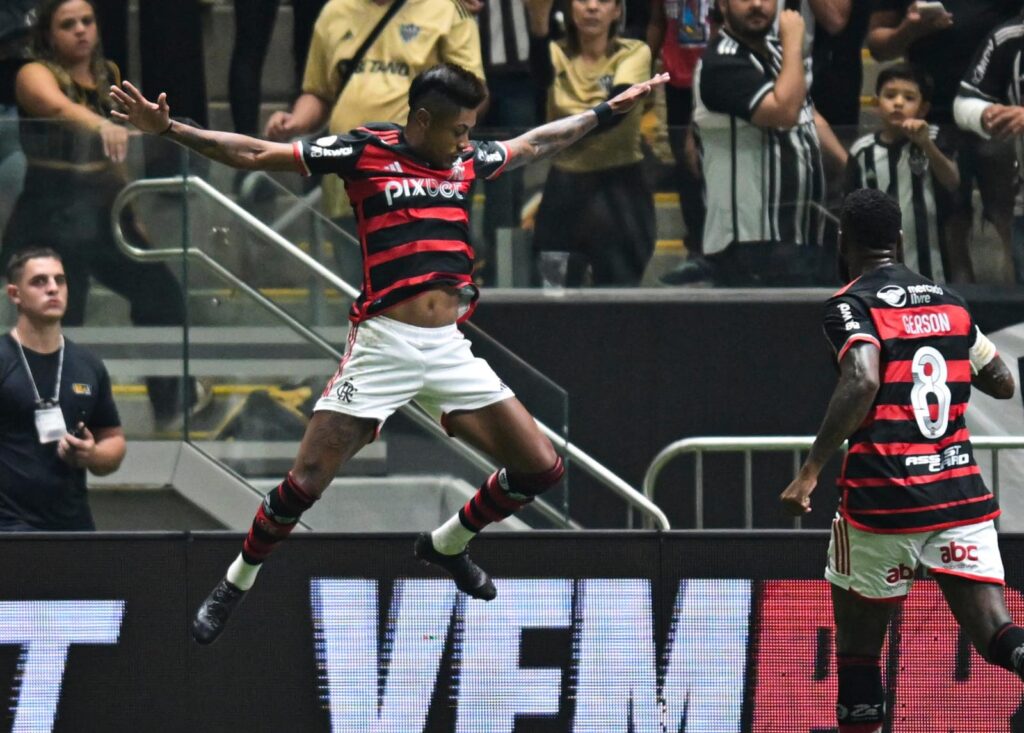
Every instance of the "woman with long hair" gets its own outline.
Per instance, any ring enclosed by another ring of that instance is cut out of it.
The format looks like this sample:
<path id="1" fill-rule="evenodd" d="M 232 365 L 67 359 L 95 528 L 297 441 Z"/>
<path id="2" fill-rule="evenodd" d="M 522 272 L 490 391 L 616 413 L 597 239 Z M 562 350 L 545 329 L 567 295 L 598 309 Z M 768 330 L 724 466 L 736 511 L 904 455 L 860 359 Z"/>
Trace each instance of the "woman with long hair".
<path id="1" fill-rule="evenodd" d="M 593 285 L 638 285 L 655 245 L 655 219 L 652 189 L 642 168 L 640 120 L 643 110 L 638 106 L 626 115 L 614 117 L 580 142 L 554 159 L 536 218 L 533 251 L 568 251 L 573 253 L 569 261 L 566 285 L 582 285 L 588 264 L 592 270 Z M 622 90 L 651 76 L 651 52 L 643 41 L 620 38 L 618 32 L 623 12 L 623 0 L 567 0 L 565 39 L 549 40 L 553 0 L 526 0 L 531 34 L 531 64 L 534 76 L 548 85 L 547 119 L 555 119 L 586 110 L 618 94 Z"/>
<path id="2" fill-rule="evenodd" d="M 113 200 L 128 180 L 123 164 L 129 144 L 128 130 L 108 117 L 112 106 L 107 90 L 121 81 L 116 65 L 104 58 L 93 3 L 89 0 L 44 0 L 39 9 L 32 43 L 34 60 L 21 67 L 16 78 L 15 94 L 19 112 L 21 142 L 27 161 L 26 179 L 4 234 L 0 262 L 7 262 L 13 253 L 37 244 L 53 248 L 62 256 L 70 297 L 63 325 L 74 326 L 83 324 L 90 276 L 128 300 L 133 325 L 177 325 L 184 322 L 185 312 L 181 287 L 166 265 L 135 262 L 116 246 L 110 223 Z M 157 422 L 168 422 L 180 409 L 180 379 L 151 378 L 147 381 Z M 142 237 L 130 211 L 121 220 L 126 231 Z"/>

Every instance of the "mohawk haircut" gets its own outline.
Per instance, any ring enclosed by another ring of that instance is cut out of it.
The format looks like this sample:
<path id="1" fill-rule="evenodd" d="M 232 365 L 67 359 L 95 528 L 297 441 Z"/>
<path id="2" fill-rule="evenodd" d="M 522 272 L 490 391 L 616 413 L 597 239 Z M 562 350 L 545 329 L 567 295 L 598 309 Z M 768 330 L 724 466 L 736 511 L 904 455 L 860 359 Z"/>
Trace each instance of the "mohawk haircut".
<path id="1" fill-rule="evenodd" d="M 840 228 L 845 242 L 858 251 L 864 253 L 884 253 L 896 250 L 902 227 L 902 215 L 898 203 L 886 193 L 877 189 L 862 188 L 853 191 L 844 198 L 840 221 Z"/>
<path id="2" fill-rule="evenodd" d="M 457 65 L 444 63 L 432 67 L 422 72 L 415 77 L 410 87 L 408 98 L 410 113 L 419 108 L 426 108 L 432 115 L 450 116 L 462 109 L 474 109 L 480 106 L 487 97 L 487 91 L 482 81 L 471 72 Z"/>

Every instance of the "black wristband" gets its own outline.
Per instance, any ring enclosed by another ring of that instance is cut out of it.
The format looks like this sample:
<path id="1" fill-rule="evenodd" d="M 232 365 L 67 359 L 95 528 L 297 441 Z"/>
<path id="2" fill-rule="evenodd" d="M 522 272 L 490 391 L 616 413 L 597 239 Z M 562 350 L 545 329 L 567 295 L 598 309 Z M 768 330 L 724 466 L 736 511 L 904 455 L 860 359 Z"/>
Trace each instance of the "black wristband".
<path id="1" fill-rule="evenodd" d="M 596 115 L 599 127 L 603 125 L 607 122 L 614 116 L 614 112 L 608 102 L 603 102 L 592 108 L 592 110 Z"/>
<path id="2" fill-rule="evenodd" d="M 173 126 L 173 120 L 169 120 L 169 123 L 166 129 L 159 133 L 160 137 L 161 136 L 165 135 L 170 132 Z"/>

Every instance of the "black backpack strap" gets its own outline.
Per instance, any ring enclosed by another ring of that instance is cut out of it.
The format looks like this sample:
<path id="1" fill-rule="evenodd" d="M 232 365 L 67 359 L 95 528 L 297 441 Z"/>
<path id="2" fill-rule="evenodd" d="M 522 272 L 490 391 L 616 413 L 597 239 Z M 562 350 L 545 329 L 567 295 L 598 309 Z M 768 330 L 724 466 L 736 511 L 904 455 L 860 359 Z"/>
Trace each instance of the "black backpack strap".
<path id="1" fill-rule="evenodd" d="M 337 97 L 341 96 L 347 84 L 370 48 L 390 21 L 404 5 L 407 0 L 394 0 L 385 13 L 349 61 L 345 63 L 339 82 Z"/>

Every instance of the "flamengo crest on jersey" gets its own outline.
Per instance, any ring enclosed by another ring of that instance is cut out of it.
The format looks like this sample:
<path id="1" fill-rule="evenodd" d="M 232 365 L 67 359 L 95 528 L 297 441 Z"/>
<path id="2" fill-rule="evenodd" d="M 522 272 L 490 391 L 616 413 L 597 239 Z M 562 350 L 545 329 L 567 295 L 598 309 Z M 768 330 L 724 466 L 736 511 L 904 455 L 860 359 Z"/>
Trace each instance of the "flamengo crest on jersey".
<path id="1" fill-rule="evenodd" d="M 855 527 L 875 532 L 916 532 L 988 520 L 999 514 L 995 499 L 985 485 L 974 457 L 965 417 L 971 386 L 970 350 L 979 332 L 962 298 L 945 286 L 940 286 L 899 264 L 872 270 L 836 294 L 825 306 L 824 328 L 840 362 L 852 345 L 866 340 L 880 348 L 880 388 L 864 421 L 849 439 L 849 449 L 838 484 L 842 492 L 840 511 Z"/>
<path id="2" fill-rule="evenodd" d="M 372 123 L 344 135 L 333 135 L 295 142 L 295 157 L 303 173 L 334 173 L 343 179 L 355 214 L 363 261 L 362 292 L 350 311 L 350 319 L 357 323 L 437 285 L 449 285 L 465 292 L 468 306 L 461 319 L 468 318 L 479 294 L 471 276 L 475 256 L 469 240 L 470 190 L 475 178 L 492 178 L 500 174 L 509 160 L 508 149 L 500 142 L 471 142 L 448 169 L 436 169 L 417 157 L 405 143 L 400 125 Z"/>

